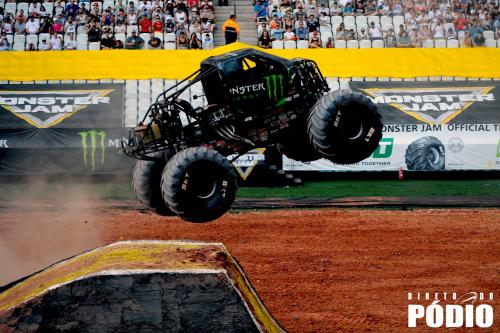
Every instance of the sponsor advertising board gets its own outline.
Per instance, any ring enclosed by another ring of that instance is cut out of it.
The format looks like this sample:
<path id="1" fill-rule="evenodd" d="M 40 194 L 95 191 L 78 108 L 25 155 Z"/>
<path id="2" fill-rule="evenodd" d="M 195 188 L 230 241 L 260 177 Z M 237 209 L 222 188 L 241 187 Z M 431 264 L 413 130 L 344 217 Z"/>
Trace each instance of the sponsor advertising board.
<path id="1" fill-rule="evenodd" d="M 98 173 L 126 173 L 130 172 L 133 161 L 120 153 L 121 149 L 120 141 L 129 134 L 123 126 L 123 84 L 55 85 L 18 85 L 0 86 L 0 174 L 45 174 L 50 173 L 59 174 L 64 173 L 75 174 Z"/>
<path id="2" fill-rule="evenodd" d="M 500 88 L 497 82 L 465 82 L 353 82 L 350 87 L 368 95 L 378 107 L 384 123 L 383 137 L 376 151 L 368 158 L 358 163 L 346 165 L 338 165 L 324 159 L 305 164 L 284 157 L 283 166 L 285 170 L 320 171 L 380 171 L 404 169 L 424 171 L 447 170 L 500 170 Z"/>

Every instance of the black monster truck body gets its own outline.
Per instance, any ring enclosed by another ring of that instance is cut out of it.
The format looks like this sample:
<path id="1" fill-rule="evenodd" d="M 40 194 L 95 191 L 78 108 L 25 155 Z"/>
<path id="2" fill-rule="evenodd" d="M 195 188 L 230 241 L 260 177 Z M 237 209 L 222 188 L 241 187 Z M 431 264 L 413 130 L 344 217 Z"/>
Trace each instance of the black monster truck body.
<path id="1" fill-rule="evenodd" d="M 188 221 L 201 222 L 213 220 L 226 212 L 234 200 L 236 189 L 236 178 L 230 163 L 225 157 L 234 154 L 241 155 L 254 148 L 274 145 L 284 154 L 296 160 L 309 161 L 324 157 L 338 163 L 354 163 L 368 157 L 377 146 L 381 136 L 382 125 L 375 105 L 365 96 L 348 91 L 331 93 L 316 63 L 310 60 L 300 59 L 288 60 L 252 49 L 244 49 L 209 58 L 202 62 L 199 70 L 158 96 L 139 125 L 131 131 L 129 139 L 123 146 L 126 154 L 139 160 L 134 171 L 134 188 L 142 203 L 160 213 L 173 213 Z M 199 81 L 202 85 L 207 106 L 193 108 L 189 102 L 179 97 Z"/>

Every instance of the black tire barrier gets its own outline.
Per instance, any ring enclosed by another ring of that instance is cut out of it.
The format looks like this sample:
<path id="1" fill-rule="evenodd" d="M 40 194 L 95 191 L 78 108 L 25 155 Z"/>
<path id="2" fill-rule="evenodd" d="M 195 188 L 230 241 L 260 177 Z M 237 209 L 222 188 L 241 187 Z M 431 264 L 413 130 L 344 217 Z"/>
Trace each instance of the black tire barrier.
<path id="1" fill-rule="evenodd" d="M 170 159 L 165 168 L 161 178 L 161 188 L 163 198 L 170 210 L 183 219 L 190 222 L 208 222 L 218 218 L 228 211 L 234 201 L 237 189 L 237 181 L 235 172 L 229 161 L 221 154 L 216 151 L 202 147 L 192 147 L 179 152 Z"/>

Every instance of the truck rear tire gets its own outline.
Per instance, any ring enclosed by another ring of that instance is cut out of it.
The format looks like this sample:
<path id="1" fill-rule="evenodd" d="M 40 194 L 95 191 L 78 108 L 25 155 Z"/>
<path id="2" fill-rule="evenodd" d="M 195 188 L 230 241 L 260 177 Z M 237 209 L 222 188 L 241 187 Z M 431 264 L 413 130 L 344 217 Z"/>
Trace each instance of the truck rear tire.
<path id="1" fill-rule="evenodd" d="M 154 153 L 151 157 L 159 158 L 155 161 L 145 160 L 137 160 L 133 172 L 132 184 L 137 197 L 144 207 L 161 215 L 173 215 L 171 211 L 168 208 L 161 194 L 161 176 L 168 158 L 163 151 Z"/>
<path id="2" fill-rule="evenodd" d="M 430 171 L 445 170 L 445 147 L 438 138 L 430 136 L 419 139 L 411 143 L 407 148 L 405 155 L 405 161 L 408 170 L 423 171 Z"/>
<path id="3" fill-rule="evenodd" d="M 200 223 L 214 220 L 226 213 L 234 202 L 237 189 L 237 179 L 233 168 L 229 161 L 223 155 L 216 151 L 202 147 L 192 147 L 178 153 L 168 162 L 162 175 L 161 186 L 163 198 L 169 208 L 177 215 L 187 221 Z"/>
<path id="4" fill-rule="evenodd" d="M 382 124 L 380 115 L 375 104 L 367 97 L 360 93 L 347 90 L 331 92 L 321 97 L 313 109 L 308 120 L 308 133 L 311 144 L 323 157 L 340 164 L 349 164 L 358 162 L 370 156 L 377 147 L 382 136 Z"/>

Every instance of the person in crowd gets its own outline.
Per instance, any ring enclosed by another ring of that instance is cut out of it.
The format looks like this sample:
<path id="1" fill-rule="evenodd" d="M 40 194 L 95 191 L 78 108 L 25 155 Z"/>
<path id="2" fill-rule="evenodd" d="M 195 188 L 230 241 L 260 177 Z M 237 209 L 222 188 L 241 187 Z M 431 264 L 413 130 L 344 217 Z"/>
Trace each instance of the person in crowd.
<path id="1" fill-rule="evenodd" d="M 100 42 L 101 38 L 101 30 L 97 25 L 95 22 L 91 22 L 88 28 L 88 42 Z"/>
<path id="2" fill-rule="evenodd" d="M 328 37 L 328 39 L 325 45 L 325 48 L 334 48 L 335 46 L 334 47 L 334 42 L 332 37 Z"/>
<path id="3" fill-rule="evenodd" d="M 320 26 L 318 21 L 316 20 L 314 15 L 309 15 L 307 22 L 307 24 L 308 32 L 311 33 L 315 31 L 318 31 Z"/>
<path id="4" fill-rule="evenodd" d="M 335 34 L 335 40 L 346 40 L 346 32 L 344 23 L 340 23 L 340 24 L 337 28 Z"/>
<path id="5" fill-rule="evenodd" d="M 151 37 L 149 41 L 148 42 L 148 49 L 153 50 L 158 50 L 162 48 L 162 41 L 157 37 L 153 34 L 151 34 Z"/>
<path id="6" fill-rule="evenodd" d="M 263 17 L 267 17 L 268 13 L 267 1 L 265 2 L 260 1 L 262 0 L 257 0 L 255 5 L 253 6 L 253 10 L 256 18 Z"/>
<path id="7" fill-rule="evenodd" d="M 43 34 L 49 33 L 51 32 L 52 24 L 52 19 L 49 17 L 42 17 L 40 20 L 40 26 L 39 33 L 45 33 Z"/>
<path id="8" fill-rule="evenodd" d="M 277 22 L 276 28 L 271 30 L 271 38 L 274 40 L 283 40 L 283 37 L 284 31 L 281 27 L 281 23 L 279 22 Z"/>
<path id="9" fill-rule="evenodd" d="M 76 50 L 77 44 L 76 40 L 75 39 L 75 33 L 68 33 L 65 39 L 64 44 L 64 50 Z"/>
<path id="10" fill-rule="evenodd" d="M 64 30 L 65 34 L 69 34 L 71 33 L 76 34 L 77 32 L 77 27 L 76 23 L 72 17 L 69 17 L 64 26 Z"/>
<path id="11" fill-rule="evenodd" d="M 361 28 L 360 31 L 359 36 L 359 40 L 369 40 L 369 37 L 367 33 L 365 28 Z"/>
<path id="12" fill-rule="evenodd" d="M 12 23 L 11 24 L 11 19 L 10 17 L 6 17 L 1 27 L 1 31 L 6 33 L 7 34 L 13 34 L 14 32 L 14 27 Z"/>
<path id="13" fill-rule="evenodd" d="M 479 34 L 477 33 L 483 33 L 483 28 L 479 26 L 477 19 L 473 19 L 472 24 L 472 25 L 469 29 L 469 33 L 473 39 Z"/>
<path id="14" fill-rule="evenodd" d="M 423 24 L 425 25 L 422 25 L 422 29 L 419 30 L 419 37 L 421 41 L 429 40 L 432 39 L 432 33 L 429 28 L 427 24 Z"/>
<path id="15" fill-rule="evenodd" d="M 480 30 L 472 40 L 473 46 L 474 47 L 484 47 L 485 45 L 485 39 L 482 32 Z"/>
<path id="16" fill-rule="evenodd" d="M 202 34 L 203 33 L 212 33 L 213 31 L 213 26 L 210 21 L 206 18 L 202 18 L 201 25 Z"/>
<path id="17" fill-rule="evenodd" d="M 207 34 L 204 34 L 204 37 L 202 41 L 202 46 L 204 50 L 210 50 L 214 48 L 214 42 L 210 34 L 209 33 L 205 33 Z"/>
<path id="18" fill-rule="evenodd" d="M 309 42 L 309 48 L 321 48 L 321 41 L 319 35 L 317 31 L 313 31 L 312 34 L 311 38 Z"/>
<path id="19" fill-rule="evenodd" d="M 73 17 L 74 18 L 77 14 L 79 10 L 79 6 L 77 0 L 70 0 L 72 1 L 68 1 L 66 5 L 65 12 L 69 14 L 68 15 Z M 63 13 L 58 13 L 55 15 L 63 15 Z"/>
<path id="20" fill-rule="evenodd" d="M 268 49 L 272 47 L 272 41 L 268 31 L 266 30 L 265 29 L 262 33 L 262 34 L 258 40 L 258 45 L 262 48 Z"/>
<path id="21" fill-rule="evenodd" d="M 53 21 L 52 26 L 52 30 L 53 32 L 62 33 L 64 32 L 64 18 L 61 16 L 57 16 Z"/>
<path id="22" fill-rule="evenodd" d="M 295 33 L 298 41 L 299 40 L 307 40 L 308 38 L 308 29 L 305 27 L 304 22 L 305 21 L 300 21 L 298 22 L 298 26 L 295 31 Z"/>
<path id="23" fill-rule="evenodd" d="M 54 31 L 51 36 L 49 41 L 51 50 L 61 51 L 63 48 L 63 43 L 62 36 L 58 34 L 58 33 Z"/>
<path id="24" fill-rule="evenodd" d="M 116 43 L 116 41 L 111 31 L 111 28 L 105 28 L 104 27 L 103 32 L 101 39 L 101 49 L 105 50 L 112 49 L 113 49 Z"/>
<path id="25" fill-rule="evenodd" d="M 26 28 L 26 24 L 27 24 L 24 20 L 17 17 L 15 22 L 14 29 L 17 35 L 18 34 L 25 34 Z"/>
<path id="26" fill-rule="evenodd" d="M 138 33 L 134 30 L 132 30 L 131 36 L 127 37 L 126 41 L 125 42 L 125 48 L 128 49 L 141 49 L 145 43 L 143 39 L 136 34 Z"/>
<path id="27" fill-rule="evenodd" d="M 169 17 L 165 20 L 164 31 L 166 33 L 175 33 L 176 31 L 176 26 L 173 20 L 173 18 Z M 156 32 L 161 32 L 157 30 L 161 28 L 160 27 L 158 22 L 161 22 L 161 19 L 158 17 L 156 18 L 157 22 L 153 22 L 153 31 Z"/>
<path id="28" fill-rule="evenodd" d="M 27 46 L 26 47 L 26 51 L 37 51 L 37 50 L 33 42 L 29 42 Z"/>
<path id="29" fill-rule="evenodd" d="M 142 16 L 140 20 L 139 21 L 139 29 L 140 33 L 151 33 L 152 29 L 152 23 L 147 14 L 143 16 Z"/>
<path id="30" fill-rule="evenodd" d="M 330 6 L 330 12 L 329 10 L 330 16 L 337 16 L 341 15 L 342 11 L 342 8 L 340 8 L 338 3 L 339 2 L 335 1 L 333 2 L 333 6 Z"/>
<path id="31" fill-rule="evenodd" d="M 47 51 L 51 49 L 51 45 L 50 44 L 44 36 L 39 43 L 38 48 L 38 50 L 43 51 Z"/>
<path id="32" fill-rule="evenodd" d="M 296 39 L 295 33 L 293 32 L 291 27 L 288 27 L 285 32 L 283 36 L 285 42 L 286 41 L 295 41 Z"/>
<path id="33" fill-rule="evenodd" d="M 375 25 L 375 22 L 372 21 L 370 24 L 368 31 L 368 35 L 369 35 L 371 41 L 376 40 L 381 40 L 383 36 L 382 35 L 382 31 L 378 25 Z"/>
<path id="34" fill-rule="evenodd" d="M 114 33 L 117 34 L 125 34 L 126 32 L 126 27 L 124 23 L 125 22 L 120 19 L 118 19 L 114 29 Z"/>
<path id="35" fill-rule="evenodd" d="M 177 49 L 186 50 L 188 49 L 189 42 L 188 42 L 186 34 L 183 32 L 181 32 L 177 38 Z"/>
<path id="36" fill-rule="evenodd" d="M 406 31 L 402 31 L 401 35 L 397 38 L 397 47 L 402 48 L 407 48 L 411 47 L 411 41 Z"/>
<path id="37" fill-rule="evenodd" d="M 443 23 L 441 19 L 438 19 L 438 21 L 435 25 L 433 29 L 433 39 L 441 39 L 445 38 L 446 32 Z"/>
<path id="38" fill-rule="evenodd" d="M 226 45 L 229 44 L 236 42 L 239 37 L 240 28 L 237 22 L 236 23 L 237 20 L 236 15 L 232 14 L 228 20 L 223 24 L 223 30 L 225 35 Z"/>
<path id="39" fill-rule="evenodd" d="M 0 51 L 9 51 L 11 48 L 11 46 L 8 40 L 7 35 L 5 32 L 2 32 L 0 39 Z"/>
<path id="40" fill-rule="evenodd" d="M 417 27 L 413 27 L 410 31 L 409 34 L 410 40 L 411 38 L 411 43 L 412 47 L 421 47 L 422 42 L 420 39 Z"/>
<path id="41" fill-rule="evenodd" d="M 389 48 L 393 48 L 396 47 L 396 37 L 392 28 L 390 28 L 387 32 L 384 38 L 384 41 L 385 47 Z"/>
<path id="42" fill-rule="evenodd" d="M 196 34 L 197 33 L 192 33 L 190 37 L 189 45 L 189 49 L 193 49 L 191 50 L 197 49 L 201 49 L 202 45 L 201 46 L 201 42 L 198 38 Z"/>

